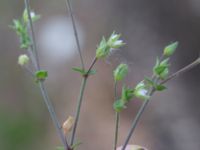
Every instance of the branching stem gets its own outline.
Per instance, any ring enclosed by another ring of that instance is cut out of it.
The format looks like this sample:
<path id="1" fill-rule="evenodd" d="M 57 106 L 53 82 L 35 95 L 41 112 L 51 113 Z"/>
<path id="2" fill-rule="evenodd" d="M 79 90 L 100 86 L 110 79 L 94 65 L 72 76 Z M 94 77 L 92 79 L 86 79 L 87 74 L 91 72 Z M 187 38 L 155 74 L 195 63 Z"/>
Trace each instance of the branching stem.
<path id="1" fill-rule="evenodd" d="M 146 99 L 143 103 L 138 112 L 133 122 L 130 130 L 124 144 L 123 145 L 122 150 L 126 150 L 125 149 L 130 139 L 133 134 L 136 127 L 143 113 L 149 102 L 149 99 Z M 161 80 L 161 84 L 163 84 L 167 82 L 184 73 L 190 70 L 200 64 L 200 57 L 193 62 L 179 70 L 171 75 L 166 79 L 162 81 Z M 155 90 L 155 89 L 152 88 L 150 91 L 149 95 L 152 96 L 154 94 Z"/>
<path id="2" fill-rule="evenodd" d="M 52 120 L 54 124 L 58 134 L 59 135 L 62 142 L 64 146 L 65 150 L 71 150 L 71 149 L 68 144 L 66 140 L 60 124 L 57 117 L 53 106 L 49 98 L 46 88 L 41 80 L 40 82 L 39 80 L 39 84 L 40 90 L 41 92 L 45 103 L 47 107 L 50 114 Z M 29 51 L 29 55 L 31 55 L 32 62 L 34 63 L 35 69 L 36 70 L 40 70 L 39 59 L 38 57 L 36 44 L 34 28 L 33 29 L 33 24 L 30 12 L 30 4 L 29 0 L 25 0 L 25 6 L 28 14 L 28 18 L 30 27 L 31 34 L 30 36 L 32 44 L 30 48 L 32 49 Z"/>
<path id="3" fill-rule="evenodd" d="M 83 71 L 85 69 L 84 64 L 83 58 L 81 50 L 79 38 L 77 29 L 76 24 L 75 22 L 73 13 L 71 5 L 70 0 L 66 0 L 66 5 L 68 9 L 68 13 L 69 12 L 72 23 L 74 34 L 76 42 L 76 43 L 78 50 L 81 62 L 82 67 Z"/>

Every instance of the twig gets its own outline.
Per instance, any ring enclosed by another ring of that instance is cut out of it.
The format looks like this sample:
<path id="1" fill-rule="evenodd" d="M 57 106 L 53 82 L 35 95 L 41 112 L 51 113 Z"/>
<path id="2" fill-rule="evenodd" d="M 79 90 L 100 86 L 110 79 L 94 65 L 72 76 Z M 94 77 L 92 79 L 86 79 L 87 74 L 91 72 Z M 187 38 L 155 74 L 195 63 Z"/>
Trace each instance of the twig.
<path id="1" fill-rule="evenodd" d="M 81 62 L 82 67 L 83 71 L 85 69 L 84 64 L 83 58 L 81 50 L 79 38 L 76 25 L 74 18 L 74 17 L 71 5 L 70 0 L 66 0 L 66 5 L 68 9 L 68 13 L 69 12 L 72 23 L 74 34 L 78 50 Z"/>
<path id="2" fill-rule="evenodd" d="M 136 127 L 138 123 L 140 118 L 144 111 L 147 106 L 148 102 L 149 104 L 149 99 L 146 99 L 143 103 L 138 112 L 132 124 L 132 126 L 129 132 L 124 144 L 123 143 L 123 147 L 122 150 L 125 150 L 126 147 Z M 200 64 L 200 56 L 199 58 L 195 60 L 195 61 L 181 69 L 170 76 L 166 79 L 162 81 L 161 80 L 161 84 L 163 84 L 173 79 L 179 75 L 180 75 L 190 70 Z M 150 94 L 148 95 L 152 96 L 154 94 L 155 90 L 156 89 L 151 89 Z"/>
<path id="3" fill-rule="evenodd" d="M 46 105 L 50 114 L 52 120 L 56 128 L 57 132 L 58 133 L 63 144 L 65 148 L 65 150 L 71 150 L 71 149 L 68 144 L 66 140 L 65 139 L 64 132 L 63 134 L 62 128 L 57 118 L 55 111 L 51 102 L 48 96 L 47 90 L 46 89 L 42 81 L 39 81 L 39 85 L 40 89 L 41 92 Z M 31 51 L 29 51 L 30 55 L 35 56 L 30 58 L 33 60 L 31 61 L 36 63 L 35 66 L 35 70 L 40 70 L 39 61 L 37 53 L 37 49 L 36 45 L 35 36 L 33 28 L 32 19 L 30 13 L 30 5 L 29 0 L 25 0 L 25 6 L 27 10 L 30 27 L 31 33 L 31 43 L 32 41 Z M 33 52 L 36 55 L 32 55 Z"/>

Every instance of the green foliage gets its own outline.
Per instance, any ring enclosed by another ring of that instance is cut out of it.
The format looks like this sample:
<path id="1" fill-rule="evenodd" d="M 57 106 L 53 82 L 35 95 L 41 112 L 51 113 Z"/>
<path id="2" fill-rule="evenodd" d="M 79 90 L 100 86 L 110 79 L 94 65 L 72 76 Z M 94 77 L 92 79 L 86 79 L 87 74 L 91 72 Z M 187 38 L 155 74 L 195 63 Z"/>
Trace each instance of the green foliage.
<path id="1" fill-rule="evenodd" d="M 134 96 L 134 89 L 129 88 L 125 86 L 123 86 L 122 90 L 122 94 L 121 99 L 126 103 L 130 101 Z"/>
<path id="2" fill-rule="evenodd" d="M 89 72 L 85 70 L 78 67 L 73 67 L 72 70 L 79 73 L 83 76 L 88 75 L 92 75 L 96 74 L 96 70 L 90 70 Z"/>
<path id="3" fill-rule="evenodd" d="M 36 72 L 35 71 L 36 82 L 43 81 L 48 77 L 48 72 L 45 70 L 40 70 Z"/>

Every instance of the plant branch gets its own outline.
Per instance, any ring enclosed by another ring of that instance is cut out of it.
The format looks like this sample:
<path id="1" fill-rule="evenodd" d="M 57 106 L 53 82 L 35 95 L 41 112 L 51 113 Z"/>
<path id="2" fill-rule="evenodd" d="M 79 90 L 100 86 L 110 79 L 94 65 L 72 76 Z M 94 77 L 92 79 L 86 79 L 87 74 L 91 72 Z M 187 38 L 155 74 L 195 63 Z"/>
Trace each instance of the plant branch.
<path id="1" fill-rule="evenodd" d="M 68 144 L 67 145 L 67 141 L 62 130 L 62 126 L 60 124 L 58 120 L 52 104 L 48 96 L 48 94 L 44 85 L 42 81 L 40 81 L 39 84 L 40 89 L 45 102 L 47 107 L 48 107 L 49 112 L 55 126 L 58 134 L 59 134 L 61 140 L 64 145 L 65 149 L 66 150 L 70 150 L 70 148 Z"/>
<path id="2" fill-rule="evenodd" d="M 87 80 L 87 76 L 86 76 L 84 77 L 83 77 L 81 86 L 80 93 L 79 95 L 77 108 L 76 113 L 74 126 L 72 132 L 71 140 L 70 145 L 72 146 L 74 142 L 76 131 L 79 119 L 81 106 L 82 104 L 84 92 L 86 85 Z"/>
<path id="3" fill-rule="evenodd" d="M 51 102 L 48 95 L 46 88 L 41 80 L 40 82 L 39 80 L 39 84 L 40 90 L 41 92 L 45 103 L 47 107 L 50 114 L 52 120 L 54 124 L 58 134 L 59 135 L 62 142 L 65 148 L 65 150 L 71 150 L 71 149 L 68 144 L 65 138 L 64 134 L 62 130 L 62 128 L 57 118 L 55 111 Z M 29 23 L 30 24 L 31 36 L 31 40 L 32 44 L 30 48 L 29 55 L 31 55 L 32 62 L 35 63 L 35 70 L 40 70 L 39 59 L 37 53 L 37 49 L 36 44 L 35 35 L 33 27 L 32 19 L 30 13 L 30 4 L 29 0 L 25 0 L 25 6 L 27 10 Z M 34 52 L 34 56 L 33 54 Z"/>
<path id="4" fill-rule="evenodd" d="M 149 99 L 146 99 L 143 103 L 138 112 L 132 124 L 132 126 L 129 132 L 124 144 L 122 148 L 122 150 L 125 150 L 126 147 L 136 127 L 139 121 L 139 120 L 143 113 L 149 102 Z M 190 70 L 200 64 L 200 57 L 193 62 L 181 69 L 176 72 L 168 77 L 168 78 L 162 81 L 161 80 L 161 84 L 163 84 L 182 74 Z M 151 96 L 154 94 L 155 90 L 156 89 L 152 88 L 149 93 L 150 97 Z"/>
<path id="5" fill-rule="evenodd" d="M 66 4 L 68 11 L 69 12 L 72 23 L 74 34 L 78 50 L 81 62 L 82 67 L 83 71 L 85 69 L 84 64 L 83 58 L 81 50 L 79 38 L 76 25 L 74 18 L 74 17 L 71 5 L 70 0 L 66 0 Z"/>

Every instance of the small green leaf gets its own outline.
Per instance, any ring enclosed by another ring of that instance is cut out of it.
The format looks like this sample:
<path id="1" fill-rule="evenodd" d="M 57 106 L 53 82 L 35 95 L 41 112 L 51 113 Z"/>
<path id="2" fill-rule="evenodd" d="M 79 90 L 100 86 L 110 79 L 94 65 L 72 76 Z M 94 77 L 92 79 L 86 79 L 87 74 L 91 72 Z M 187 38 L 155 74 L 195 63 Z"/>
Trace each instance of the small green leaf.
<path id="1" fill-rule="evenodd" d="M 164 87 L 166 86 L 159 84 L 161 85 L 156 85 L 155 88 L 157 91 L 162 91 L 168 88 Z"/>
<path id="2" fill-rule="evenodd" d="M 129 88 L 125 86 L 123 86 L 122 90 L 122 94 L 121 98 L 126 104 L 128 102 L 133 98 L 134 94 L 134 89 Z"/>
<path id="3" fill-rule="evenodd" d="M 124 105 L 124 101 L 120 100 L 118 100 L 114 102 L 113 107 L 116 112 L 121 112 L 125 107 L 126 109 L 125 103 Z"/>
<path id="4" fill-rule="evenodd" d="M 48 72 L 45 70 L 40 70 L 35 73 L 36 81 L 36 82 L 40 81 L 44 81 L 48 76 Z"/>
<path id="5" fill-rule="evenodd" d="M 144 77 L 144 79 L 147 83 L 148 84 L 151 86 L 154 86 L 155 84 L 153 80 L 147 77 Z"/>
<path id="6" fill-rule="evenodd" d="M 92 75 L 96 74 L 96 70 L 90 70 L 88 73 L 88 75 Z M 88 71 L 84 72 L 87 73 L 87 72 Z"/>
<path id="7" fill-rule="evenodd" d="M 76 67 L 72 68 L 73 71 L 78 72 L 82 75 L 86 74 L 85 73 L 85 70 L 82 69 L 78 67 Z"/>

